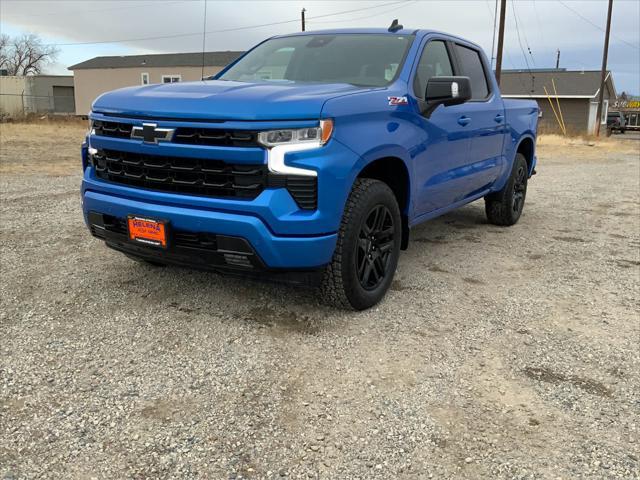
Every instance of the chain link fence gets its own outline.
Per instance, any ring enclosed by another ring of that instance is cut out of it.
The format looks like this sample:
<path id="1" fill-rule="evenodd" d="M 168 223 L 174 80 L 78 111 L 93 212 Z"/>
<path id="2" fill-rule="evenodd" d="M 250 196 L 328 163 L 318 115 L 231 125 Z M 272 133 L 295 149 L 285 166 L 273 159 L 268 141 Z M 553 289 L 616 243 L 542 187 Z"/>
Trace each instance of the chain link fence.
<path id="1" fill-rule="evenodd" d="M 75 115 L 75 102 L 73 94 L 73 89 L 70 89 L 70 95 L 68 91 L 60 95 L 32 95 L 21 93 L 10 93 L 0 92 L 0 118 L 17 118 L 26 116 L 30 114 L 48 114 L 71 115 Z"/>

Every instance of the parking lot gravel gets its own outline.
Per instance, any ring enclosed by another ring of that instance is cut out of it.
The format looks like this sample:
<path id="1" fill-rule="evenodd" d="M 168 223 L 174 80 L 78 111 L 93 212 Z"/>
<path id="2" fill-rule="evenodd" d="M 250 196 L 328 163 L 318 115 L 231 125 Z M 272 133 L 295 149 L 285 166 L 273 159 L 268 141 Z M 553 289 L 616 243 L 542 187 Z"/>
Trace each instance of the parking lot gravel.
<path id="1" fill-rule="evenodd" d="M 79 147 L 84 127 L 72 123 L 0 124 L 0 479 L 294 478 L 343 479 L 629 479 L 640 478 L 640 141 L 613 139 L 594 144 L 569 140 L 540 141 L 538 174 L 531 181 L 523 217 L 515 227 L 501 228 L 487 224 L 480 201 L 412 230 L 410 249 L 403 253 L 391 291 L 378 307 L 357 314 L 323 307 L 312 292 L 291 287 L 247 281 L 178 268 L 156 268 L 139 264 L 108 248 L 88 234 L 81 217 Z"/>

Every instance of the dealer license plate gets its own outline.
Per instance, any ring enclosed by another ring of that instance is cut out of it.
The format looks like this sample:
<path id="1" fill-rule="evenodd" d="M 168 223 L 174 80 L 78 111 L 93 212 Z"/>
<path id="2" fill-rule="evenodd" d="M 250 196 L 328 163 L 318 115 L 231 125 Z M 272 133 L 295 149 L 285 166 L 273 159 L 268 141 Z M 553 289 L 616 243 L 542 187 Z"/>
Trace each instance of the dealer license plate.
<path id="1" fill-rule="evenodd" d="M 133 215 L 128 216 L 128 227 L 129 239 L 132 241 L 156 247 L 167 248 L 167 222 Z"/>

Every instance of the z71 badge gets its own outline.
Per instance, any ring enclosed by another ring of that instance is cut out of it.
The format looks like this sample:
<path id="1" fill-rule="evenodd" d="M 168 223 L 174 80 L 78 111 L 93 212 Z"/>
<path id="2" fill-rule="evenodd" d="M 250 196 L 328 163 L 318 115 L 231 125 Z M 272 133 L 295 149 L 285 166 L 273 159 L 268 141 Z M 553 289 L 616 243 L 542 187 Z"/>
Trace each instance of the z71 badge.
<path id="1" fill-rule="evenodd" d="M 389 96 L 388 99 L 388 104 L 392 106 L 403 105 L 408 105 L 408 100 L 406 96 L 400 96 L 402 97 L 394 96 Z"/>

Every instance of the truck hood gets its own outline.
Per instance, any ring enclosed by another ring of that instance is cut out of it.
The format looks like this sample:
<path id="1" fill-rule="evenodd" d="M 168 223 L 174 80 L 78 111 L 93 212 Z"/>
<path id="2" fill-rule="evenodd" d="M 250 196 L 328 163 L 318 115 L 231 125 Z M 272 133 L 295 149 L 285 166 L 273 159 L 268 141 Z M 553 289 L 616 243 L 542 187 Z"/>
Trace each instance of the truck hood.
<path id="1" fill-rule="evenodd" d="M 205 81 L 150 85 L 146 86 L 125 88 L 105 93 L 96 99 L 92 107 L 93 112 L 118 114 L 144 117 L 192 119 L 232 120 L 286 120 L 319 118 L 324 102 L 332 98 L 363 90 L 362 88 L 347 84 L 256 83 L 246 83 L 226 81 L 211 80 Z"/>

